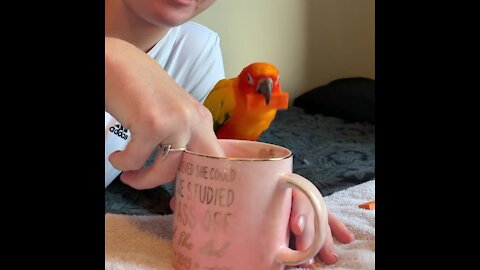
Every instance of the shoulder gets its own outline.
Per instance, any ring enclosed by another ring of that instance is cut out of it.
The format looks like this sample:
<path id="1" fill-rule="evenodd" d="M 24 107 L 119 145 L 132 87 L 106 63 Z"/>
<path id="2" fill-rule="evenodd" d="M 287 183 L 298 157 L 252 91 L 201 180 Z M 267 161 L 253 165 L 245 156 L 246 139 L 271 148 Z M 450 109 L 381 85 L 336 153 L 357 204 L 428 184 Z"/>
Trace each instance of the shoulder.
<path id="1" fill-rule="evenodd" d="M 180 27 L 180 32 L 177 41 L 178 48 L 182 48 L 182 57 L 177 58 L 183 63 L 180 68 L 187 68 L 189 72 L 181 72 L 190 76 L 183 78 L 184 83 L 183 85 L 195 98 L 201 102 L 205 100 L 209 92 L 219 80 L 225 77 L 219 36 L 216 32 L 205 26 L 194 22 L 187 22 Z"/>
<path id="2" fill-rule="evenodd" d="M 197 49 L 201 51 L 211 48 L 219 46 L 220 40 L 218 33 L 207 27 L 201 24 L 194 22 L 187 22 L 177 27 L 175 35 L 176 37 L 176 45 L 189 46 L 188 50 L 193 50 Z"/>
<path id="3" fill-rule="evenodd" d="M 217 57 L 220 50 L 220 39 L 218 34 L 211 29 L 198 23 L 189 21 L 181 25 L 171 28 L 165 37 L 156 44 L 148 53 L 152 57 L 156 59 L 166 70 L 172 67 L 168 63 L 179 61 L 185 63 L 187 60 L 192 61 L 196 59 L 200 61 L 204 58 Z"/>
<path id="4" fill-rule="evenodd" d="M 194 22 L 190 21 L 178 26 L 179 36 L 181 37 L 185 37 L 199 39 L 207 40 L 213 37 L 214 38 L 219 38 L 218 33 L 209 28 L 208 27 L 201 24 Z"/>
<path id="5" fill-rule="evenodd" d="M 219 35 L 211 29 L 198 23 L 189 21 L 181 25 L 171 28 L 168 32 L 147 54 L 156 59 L 164 68 L 167 63 L 178 56 L 187 57 L 197 56 L 202 54 L 206 50 L 212 49 L 216 47 L 220 47 Z"/>
<path id="6" fill-rule="evenodd" d="M 218 80 L 224 78 L 224 72 L 223 59 L 220 46 L 220 39 L 218 34 L 210 28 L 195 22 L 187 22 L 179 26 L 170 29 L 168 33 L 148 54 L 160 63 L 174 80 L 198 100 L 203 101 L 210 90 Z"/>

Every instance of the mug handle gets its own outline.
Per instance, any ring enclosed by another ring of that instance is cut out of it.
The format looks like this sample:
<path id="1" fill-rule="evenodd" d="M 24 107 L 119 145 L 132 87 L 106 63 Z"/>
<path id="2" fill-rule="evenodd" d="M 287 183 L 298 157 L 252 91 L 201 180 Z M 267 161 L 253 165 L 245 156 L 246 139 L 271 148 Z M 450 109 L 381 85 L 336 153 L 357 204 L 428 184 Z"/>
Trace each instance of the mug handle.
<path id="1" fill-rule="evenodd" d="M 327 237 L 327 233 L 331 233 L 328 224 L 328 220 L 327 209 L 323 197 L 315 185 L 305 178 L 295 173 L 284 175 L 282 175 L 279 182 L 298 189 L 306 195 L 310 201 L 314 209 L 314 219 L 315 235 L 312 244 L 305 250 L 294 250 L 286 246 L 282 246 L 276 256 L 276 260 L 281 263 L 287 265 L 298 265 L 303 263 L 314 257 L 318 253 L 325 242 Z"/>

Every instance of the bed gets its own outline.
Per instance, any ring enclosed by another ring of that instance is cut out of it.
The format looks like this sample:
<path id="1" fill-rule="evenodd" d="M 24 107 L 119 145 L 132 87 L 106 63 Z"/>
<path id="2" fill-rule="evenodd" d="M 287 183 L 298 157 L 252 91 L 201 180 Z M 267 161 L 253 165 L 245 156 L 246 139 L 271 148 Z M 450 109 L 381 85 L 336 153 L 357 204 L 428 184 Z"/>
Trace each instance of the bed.
<path id="1" fill-rule="evenodd" d="M 334 81 L 326 85 L 315 88 L 296 98 L 293 105 L 289 109 L 277 112 L 276 117 L 267 131 L 262 134 L 259 141 L 277 144 L 289 148 L 294 154 L 293 172 L 303 176 L 316 185 L 323 195 L 327 196 L 337 191 L 360 184 L 375 177 L 375 128 L 373 114 L 374 80 L 363 78 L 347 78 Z M 167 184 L 154 189 L 140 191 L 129 187 L 117 179 L 105 189 L 105 213 L 140 215 L 167 214 L 171 213 L 168 203 L 172 193 L 172 184 Z"/>
<path id="2" fill-rule="evenodd" d="M 375 217 L 374 211 L 365 211 L 358 208 L 357 204 L 367 200 L 374 200 L 375 158 L 375 126 L 372 107 L 374 81 L 363 78 L 347 78 L 313 89 L 298 97 L 290 108 L 279 112 L 267 131 L 262 134 L 259 141 L 277 144 L 289 148 L 294 154 L 293 171 L 310 180 L 326 198 L 328 207 L 336 211 L 338 215 L 351 230 L 359 229 L 360 239 L 354 243 L 343 248 L 341 256 L 351 256 L 353 265 L 338 265 L 344 269 L 375 269 L 374 253 Z M 120 231 L 115 231 L 115 227 L 126 228 L 127 224 L 140 224 L 151 222 L 165 226 L 155 239 L 166 239 L 168 244 L 169 222 L 171 211 L 168 207 L 172 192 L 172 185 L 168 184 L 149 190 L 134 190 L 117 179 L 105 189 L 106 234 L 116 240 L 124 234 Z M 109 246 L 112 256 L 106 256 L 106 269 L 125 269 L 125 262 L 118 263 L 115 259 L 115 247 Z M 161 247 L 168 258 L 170 252 L 162 241 Z M 345 257 L 343 261 L 348 264 L 350 261 Z M 332 108 L 332 103 L 339 104 Z M 106 252 L 108 243 L 106 235 Z M 148 247 L 155 243 L 147 243 Z M 359 268 L 359 262 L 364 264 Z M 361 106 L 354 107 L 360 102 Z M 147 269 L 141 267 L 134 269 Z"/>

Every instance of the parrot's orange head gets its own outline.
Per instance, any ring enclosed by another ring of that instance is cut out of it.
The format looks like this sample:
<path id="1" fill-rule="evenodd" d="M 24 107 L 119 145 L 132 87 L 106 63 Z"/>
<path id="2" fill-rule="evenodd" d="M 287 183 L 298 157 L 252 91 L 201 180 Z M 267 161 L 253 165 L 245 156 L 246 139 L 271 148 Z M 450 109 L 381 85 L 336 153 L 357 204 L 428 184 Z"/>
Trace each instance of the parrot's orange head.
<path id="1" fill-rule="evenodd" d="M 258 63 L 253 63 L 243 69 L 239 76 L 239 87 L 242 92 L 242 96 L 245 95 L 247 102 L 247 108 L 271 107 L 277 109 L 286 109 L 288 106 L 288 94 L 281 91 L 279 80 L 279 71 L 274 65 L 264 62 L 256 62 Z"/>

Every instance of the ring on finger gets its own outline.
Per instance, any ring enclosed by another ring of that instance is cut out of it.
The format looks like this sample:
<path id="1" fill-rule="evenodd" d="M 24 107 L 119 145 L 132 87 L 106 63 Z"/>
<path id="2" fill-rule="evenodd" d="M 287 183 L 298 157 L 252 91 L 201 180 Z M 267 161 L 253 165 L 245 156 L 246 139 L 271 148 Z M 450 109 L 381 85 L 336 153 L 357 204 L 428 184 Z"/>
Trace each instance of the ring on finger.
<path id="1" fill-rule="evenodd" d="M 160 153 L 161 159 L 163 159 L 171 152 L 182 152 L 186 150 L 188 149 L 185 147 L 183 147 L 173 148 L 172 145 L 168 144 L 163 145 L 161 144 L 157 147 L 160 149 Z"/>

